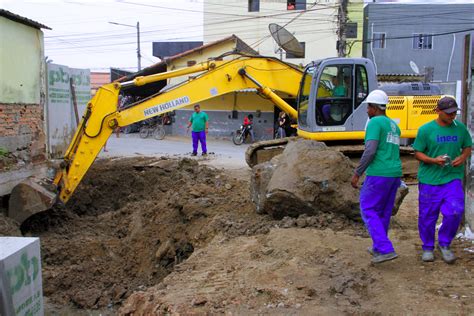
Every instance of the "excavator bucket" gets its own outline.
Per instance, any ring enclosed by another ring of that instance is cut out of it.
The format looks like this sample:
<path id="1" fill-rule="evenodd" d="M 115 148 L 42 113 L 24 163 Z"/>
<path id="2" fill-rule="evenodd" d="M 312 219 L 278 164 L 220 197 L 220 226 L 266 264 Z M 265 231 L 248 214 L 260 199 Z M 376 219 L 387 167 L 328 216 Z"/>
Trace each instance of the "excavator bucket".
<path id="1" fill-rule="evenodd" d="M 14 187 L 11 193 L 9 201 L 8 213 L 7 215 L 21 224 L 28 218 L 33 215 L 51 208 L 55 203 L 57 194 L 54 191 L 54 186 L 46 181 L 35 178 L 28 178 L 28 179 L 20 183 Z"/>

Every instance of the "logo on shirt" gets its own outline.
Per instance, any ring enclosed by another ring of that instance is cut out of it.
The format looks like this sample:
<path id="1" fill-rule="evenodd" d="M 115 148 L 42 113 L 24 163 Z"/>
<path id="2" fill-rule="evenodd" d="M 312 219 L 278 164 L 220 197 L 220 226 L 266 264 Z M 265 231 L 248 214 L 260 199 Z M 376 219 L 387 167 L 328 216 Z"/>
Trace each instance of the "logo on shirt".
<path id="1" fill-rule="evenodd" d="M 436 138 L 436 142 L 439 143 L 454 143 L 458 142 L 458 136 L 454 135 L 455 136 L 447 135 L 448 136 L 437 135 Z"/>
<path id="2" fill-rule="evenodd" d="M 400 145 L 400 138 L 398 134 L 396 133 L 397 129 L 396 125 L 394 122 L 390 122 L 391 129 L 392 131 L 387 133 L 387 135 L 386 142 L 389 143 L 397 145 Z"/>
<path id="3" fill-rule="evenodd" d="M 397 145 L 400 145 L 400 139 L 399 135 L 395 133 L 389 132 L 387 135 L 386 142 L 389 143 Z"/>
<path id="4" fill-rule="evenodd" d="M 184 96 L 164 103 L 153 106 L 144 110 L 144 117 L 149 116 L 166 111 L 168 111 L 172 109 L 182 105 L 188 104 L 190 103 L 190 99 L 188 96 Z"/>

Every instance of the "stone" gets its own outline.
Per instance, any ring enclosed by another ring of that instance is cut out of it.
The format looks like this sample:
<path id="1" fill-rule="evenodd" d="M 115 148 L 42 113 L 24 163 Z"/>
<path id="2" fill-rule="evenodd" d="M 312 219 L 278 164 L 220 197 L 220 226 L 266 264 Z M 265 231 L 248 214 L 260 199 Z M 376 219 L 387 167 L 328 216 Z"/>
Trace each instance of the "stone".
<path id="1" fill-rule="evenodd" d="M 335 221 L 335 215 L 343 215 L 351 219 L 360 220 L 359 189 L 354 189 L 350 183 L 353 174 L 354 166 L 350 159 L 338 151 L 327 146 L 323 143 L 311 140 L 298 139 L 288 142 L 282 154 L 275 156 L 269 161 L 257 165 L 252 168 L 251 184 L 250 188 L 252 201 L 258 214 L 270 214 L 275 219 L 284 219 L 280 226 L 286 228 L 297 226 L 302 228 L 315 225 L 315 220 L 310 217 L 324 215 L 326 224 Z M 399 207 L 408 192 L 408 188 L 402 185 L 397 194 L 393 215 L 397 213 Z M 285 219 L 285 217 L 298 218 L 295 222 Z"/>
<path id="2" fill-rule="evenodd" d="M 351 187 L 350 180 L 353 173 L 353 166 L 350 160 L 341 153 L 320 142 L 309 140 L 300 139 L 289 142 L 282 154 L 275 157 L 269 161 L 255 166 L 252 171 L 251 188 L 251 196 L 258 213 L 266 213 L 277 219 L 281 219 L 286 216 L 297 217 L 302 214 L 315 215 L 321 212 L 341 213 L 354 218 L 359 217 L 358 198 L 358 191 Z"/>

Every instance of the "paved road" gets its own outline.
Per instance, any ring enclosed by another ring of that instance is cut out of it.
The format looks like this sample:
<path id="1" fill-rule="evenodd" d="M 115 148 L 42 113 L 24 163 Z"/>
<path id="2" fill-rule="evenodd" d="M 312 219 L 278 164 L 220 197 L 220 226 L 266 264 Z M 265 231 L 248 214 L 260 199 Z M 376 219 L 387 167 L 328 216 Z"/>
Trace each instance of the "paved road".
<path id="1" fill-rule="evenodd" d="M 235 146 L 231 140 L 213 139 L 208 139 L 208 148 L 209 156 L 204 158 L 203 156 L 191 157 L 192 147 L 190 137 L 174 136 L 168 136 L 163 140 L 156 140 L 152 138 L 141 139 L 137 133 L 133 134 L 120 134 L 119 139 L 113 134 L 109 139 L 106 146 L 107 152 L 102 151 L 99 155 L 99 158 L 150 156 L 190 157 L 199 160 L 207 164 L 217 167 L 236 168 L 248 168 L 245 159 L 245 151 L 248 145 Z"/>

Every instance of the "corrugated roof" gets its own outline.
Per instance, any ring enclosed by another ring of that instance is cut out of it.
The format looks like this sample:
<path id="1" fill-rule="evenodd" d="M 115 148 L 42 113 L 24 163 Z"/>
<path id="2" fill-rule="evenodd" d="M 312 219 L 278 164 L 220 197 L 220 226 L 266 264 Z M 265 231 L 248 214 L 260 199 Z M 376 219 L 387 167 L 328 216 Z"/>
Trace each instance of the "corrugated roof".
<path id="1" fill-rule="evenodd" d="M 13 21 L 32 27 L 38 29 L 46 29 L 51 30 L 51 28 L 42 24 L 32 20 L 13 13 L 9 11 L 2 9 L 0 9 L 0 16 L 2 16 Z"/>
<path id="2" fill-rule="evenodd" d="M 236 48 L 237 48 L 242 52 L 246 52 L 252 54 L 258 54 L 257 52 L 250 47 L 243 41 L 240 38 L 233 34 L 233 35 L 224 38 L 213 42 L 208 43 L 198 47 L 192 49 L 181 53 L 170 57 L 165 59 L 165 62 L 167 62 L 175 60 L 193 53 L 219 44 L 224 43 L 231 40 L 236 41 Z"/>

